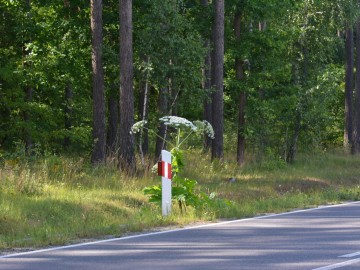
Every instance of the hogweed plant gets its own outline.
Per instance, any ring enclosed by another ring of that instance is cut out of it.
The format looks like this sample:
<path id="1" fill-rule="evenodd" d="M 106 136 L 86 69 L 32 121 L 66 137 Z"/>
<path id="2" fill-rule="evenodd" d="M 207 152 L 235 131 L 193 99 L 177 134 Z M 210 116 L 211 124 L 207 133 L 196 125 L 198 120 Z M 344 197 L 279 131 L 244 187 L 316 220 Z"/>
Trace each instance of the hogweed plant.
<path id="1" fill-rule="evenodd" d="M 186 211 L 187 206 L 191 206 L 197 209 L 205 209 L 216 195 L 213 193 L 208 195 L 203 192 L 197 192 L 196 189 L 197 181 L 195 180 L 181 177 L 180 173 L 184 166 L 183 157 L 183 152 L 180 147 L 184 144 L 183 143 L 193 135 L 205 135 L 213 139 L 214 137 L 214 131 L 210 123 L 206 121 L 196 121 L 192 122 L 184 118 L 175 116 L 165 116 L 159 119 L 165 126 L 173 128 L 176 132 L 175 143 L 166 140 L 155 133 L 159 137 L 167 143 L 167 144 L 172 146 L 171 152 L 172 158 L 172 177 L 174 185 L 172 187 L 172 197 L 173 201 L 177 202 L 181 211 L 182 212 Z M 149 200 L 153 202 L 161 203 L 161 185 L 156 185 L 144 188 L 144 193 L 150 197 Z M 136 123 L 132 126 L 131 131 L 133 134 L 138 133 L 142 134 L 142 130 L 146 128 L 147 122 L 143 120 Z M 153 171 L 156 171 L 156 164 Z M 182 135 L 184 131 L 185 136 Z"/>

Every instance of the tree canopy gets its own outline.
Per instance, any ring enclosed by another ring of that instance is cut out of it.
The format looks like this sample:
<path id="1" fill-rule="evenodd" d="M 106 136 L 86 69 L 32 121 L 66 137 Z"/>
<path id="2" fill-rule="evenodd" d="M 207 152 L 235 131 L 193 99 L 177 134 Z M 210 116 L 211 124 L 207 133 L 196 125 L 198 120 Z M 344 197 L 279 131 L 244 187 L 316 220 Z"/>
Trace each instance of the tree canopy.
<path id="1" fill-rule="evenodd" d="M 218 142 L 216 147 L 223 143 L 224 155 L 235 150 L 238 137 L 243 140 L 246 153 L 258 159 L 268 156 L 292 162 L 298 149 L 308 150 L 342 146 L 344 142 L 345 112 L 344 102 L 345 98 L 346 29 L 354 33 L 351 43 L 357 38 L 355 26 L 360 17 L 359 1 L 352 0 L 331 1 L 311 0 L 229 0 L 225 1 L 157 0 L 131 0 L 133 42 L 130 44 L 133 56 L 130 63 L 123 65 L 125 60 L 121 57 L 120 14 L 122 7 L 117 0 L 102 0 L 102 31 L 101 52 L 105 93 L 108 147 L 107 155 L 117 152 L 121 140 L 129 131 L 129 123 L 147 118 L 150 126 L 157 128 L 159 116 L 176 115 L 192 120 L 204 118 L 204 106 L 221 87 L 220 103 L 213 99 L 213 119 L 220 122 L 217 132 L 224 130 L 224 142 Z M 25 153 L 30 138 L 33 146 L 28 155 L 38 153 L 77 154 L 88 158 L 97 142 L 93 137 L 93 94 L 92 41 L 90 1 L 68 0 L 61 1 L 49 0 L 0 0 L 0 157 Z M 120 110 L 128 104 L 121 101 L 120 88 L 124 89 L 120 67 L 131 70 L 133 93 L 125 92 L 133 97 L 134 107 L 128 117 Z M 224 21 L 223 30 L 224 50 L 219 50 L 213 33 L 219 18 L 217 8 L 224 3 Z M 205 59 L 219 57 L 219 52 L 223 58 L 219 68 Z M 215 70 L 210 87 L 205 84 L 208 70 Z M 149 133 L 148 149 L 155 151 L 155 137 Z M 354 58 L 358 57 L 359 47 L 353 46 Z M 354 96 L 354 85 L 350 85 L 350 96 Z M 354 77 L 355 66 L 348 75 Z M 221 157 L 223 153 L 217 153 L 214 157 Z"/>

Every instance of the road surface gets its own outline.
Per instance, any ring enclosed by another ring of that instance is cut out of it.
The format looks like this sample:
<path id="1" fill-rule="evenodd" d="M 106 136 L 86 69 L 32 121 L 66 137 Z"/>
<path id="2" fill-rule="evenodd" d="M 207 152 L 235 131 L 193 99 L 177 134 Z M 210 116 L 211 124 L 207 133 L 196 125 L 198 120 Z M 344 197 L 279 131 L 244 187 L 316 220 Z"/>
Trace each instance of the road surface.
<path id="1" fill-rule="evenodd" d="M 0 270 L 120 270 L 124 269 L 135 270 L 143 269 L 148 270 L 179 270 L 190 269 L 194 270 L 227 269 L 256 270 L 329 270 L 333 269 L 346 270 L 360 269 L 360 201 L 336 206 L 330 206 L 241 220 L 231 221 L 194 227 L 107 240 L 31 252 L 0 257 Z"/>

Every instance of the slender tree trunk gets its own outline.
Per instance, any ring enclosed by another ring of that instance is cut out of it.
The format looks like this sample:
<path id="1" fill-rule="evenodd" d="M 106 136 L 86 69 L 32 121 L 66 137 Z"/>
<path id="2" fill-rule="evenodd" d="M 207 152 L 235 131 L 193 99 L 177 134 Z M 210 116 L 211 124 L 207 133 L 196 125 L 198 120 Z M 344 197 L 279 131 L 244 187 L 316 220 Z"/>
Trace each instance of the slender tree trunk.
<path id="1" fill-rule="evenodd" d="M 68 0 L 64 0 L 64 5 L 65 11 L 67 11 L 65 14 L 65 20 L 69 20 L 70 16 L 70 1 Z"/>
<path id="2" fill-rule="evenodd" d="M 135 159 L 134 144 L 135 142 L 134 135 L 130 133 L 131 128 L 134 123 L 134 104 L 133 81 L 133 48 L 132 25 L 132 0 L 120 0 L 120 68 L 120 117 L 119 162 L 119 168 L 124 171 L 131 174 L 135 172 Z"/>
<path id="3" fill-rule="evenodd" d="M 214 50 L 213 54 L 212 75 L 212 84 L 214 88 L 214 92 L 212 96 L 212 122 L 215 134 L 215 138 L 212 144 L 212 160 L 217 159 L 223 159 L 223 101 L 223 83 L 224 49 L 224 0 L 215 0 L 215 19 L 213 29 L 213 34 Z"/>
<path id="4" fill-rule="evenodd" d="M 64 93 L 65 102 L 64 111 L 64 127 L 66 131 L 70 131 L 70 130 L 72 126 L 72 104 L 73 92 L 72 90 L 70 81 L 68 81 L 65 86 Z M 68 0 L 64 0 L 64 7 L 65 13 L 64 20 L 69 22 L 70 18 L 70 1 Z M 63 142 L 63 147 L 66 151 L 70 146 L 71 144 L 71 140 L 69 135 L 65 135 Z"/>
<path id="5" fill-rule="evenodd" d="M 102 0 L 91 0 L 91 19 L 92 41 L 92 67 L 93 77 L 92 81 L 93 87 L 93 137 L 94 143 L 91 161 L 95 165 L 100 164 L 105 162 L 106 152 L 106 132 L 105 109 L 104 78 L 102 56 L 102 7 Z"/>
<path id="6" fill-rule="evenodd" d="M 118 134 L 119 112 L 119 102 L 118 95 L 114 93 L 114 91 L 110 91 L 112 92 L 109 96 L 108 99 L 108 114 L 109 112 L 108 120 L 107 141 L 107 145 L 108 155 L 112 157 L 114 157 L 116 154 L 118 147 Z"/>
<path id="7" fill-rule="evenodd" d="M 140 83 L 140 89 L 139 87 L 140 93 L 139 92 L 138 114 L 140 116 L 141 121 L 148 121 L 148 83 L 144 82 L 145 86 Z M 139 150 L 141 162 L 144 167 L 145 167 L 145 157 L 148 153 L 148 145 L 149 141 L 148 136 L 148 124 L 145 124 L 143 129 L 140 132 L 139 137 L 140 141 L 139 142 Z"/>
<path id="8" fill-rule="evenodd" d="M 244 163 L 245 157 L 245 117 L 246 97 L 246 93 L 242 90 L 239 95 L 238 112 L 238 128 L 237 137 L 238 135 L 237 142 L 237 162 L 241 167 Z M 241 13 L 236 13 L 234 19 L 234 23 L 235 37 L 238 47 L 240 43 L 241 33 Z M 235 62 L 236 79 L 240 81 L 244 80 L 243 61 L 238 57 L 236 57 Z"/>
<path id="9" fill-rule="evenodd" d="M 204 120 L 208 121 L 211 125 L 212 123 L 212 108 L 211 87 L 211 57 L 210 42 L 208 41 L 206 45 L 209 51 L 205 59 L 205 63 L 204 78 L 203 88 L 205 92 L 204 107 Z M 204 150 L 208 152 L 210 148 L 211 149 L 213 140 L 207 136 L 205 136 L 204 139 Z"/>
<path id="10" fill-rule="evenodd" d="M 245 92 L 241 92 L 239 96 L 239 106 L 238 111 L 239 109 L 238 116 L 238 128 L 237 149 L 237 161 L 238 165 L 242 166 L 244 164 L 245 160 L 245 147 L 246 143 L 245 134 L 245 125 L 246 123 L 245 118 L 245 114 L 247 99 L 246 93 Z"/>
<path id="11" fill-rule="evenodd" d="M 344 140 L 344 144 L 346 148 L 350 148 L 351 153 L 354 153 L 353 130 L 353 104 L 352 106 L 353 98 L 353 85 L 354 81 L 353 74 L 354 63 L 353 40 L 353 30 L 350 26 L 346 31 L 346 58 L 345 91 L 345 125 Z"/>
<path id="12" fill-rule="evenodd" d="M 290 142 L 289 150 L 287 155 L 286 158 L 286 162 L 288 163 L 292 163 L 294 162 L 297 151 L 297 144 L 300 133 L 301 127 L 301 114 L 299 110 L 298 109 L 295 113 L 294 129 L 294 133 Z"/>
<path id="13" fill-rule="evenodd" d="M 149 87 L 148 80 L 146 80 L 144 92 L 143 105 L 143 111 L 141 115 L 142 116 L 142 120 L 148 121 L 149 115 Z M 142 150 L 144 155 L 147 155 L 149 151 L 149 142 L 148 129 L 148 124 L 145 125 L 146 129 L 143 130 L 143 135 Z"/>
<path id="14" fill-rule="evenodd" d="M 71 1 L 67 0 L 62 1 L 64 2 L 64 6 L 65 8 L 69 8 L 70 6 L 70 2 Z"/>
<path id="15" fill-rule="evenodd" d="M 166 139 L 166 134 L 167 128 L 163 123 L 159 123 L 158 132 L 156 133 L 160 136 L 156 138 L 155 155 L 155 159 L 158 160 L 160 156 L 161 152 L 161 150 L 165 148 L 166 146 L 165 141 Z M 169 106 L 168 101 L 169 91 L 168 93 L 168 88 L 165 87 L 160 89 L 158 103 L 159 113 L 160 117 L 167 115 L 168 113 Z M 164 140 L 160 138 L 164 138 L 165 140 Z"/>
<path id="16" fill-rule="evenodd" d="M 293 126 L 294 128 L 291 140 L 290 140 L 288 152 L 286 156 L 286 163 L 292 163 L 295 161 L 295 157 L 297 153 L 297 145 L 301 130 L 302 126 L 301 124 L 302 120 L 302 110 L 307 103 L 306 96 L 305 96 L 299 92 L 298 99 L 298 103 L 295 109 L 294 116 L 294 122 Z M 299 40 L 300 49 L 302 53 L 302 60 L 298 62 L 295 66 L 294 76 L 295 80 L 295 84 L 301 88 L 304 89 L 308 87 L 308 72 L 309 58 L 308 53 L 309 55 L 308 49 L 306 43 L 306 38 Z M 303 26 L 306 27 L 306 24 Z"/>
<path id="17" fill-rule="evenodd" d="M 173 89 L 174 81 L 172 78 L 169 78 L 168 81 L 168 90 L 170 101 L 169 105 L 170 103 L 169 114 L 171 115 L 178 116 L 177 101 L 180 94 L 180 89 Z M 171 66 L 171 62 L 170 60 L 170 64 Z"/>
<path id="18" fill-rule="evenodd" d="M 356 26 L 356 81 L 355 96 L 354 117 L 354 139 L 353 137 L 354 143 L 354 150 L 357 154 L 360 153 L 360 19 L 358 19 Z"/>
<path id="19" fill-rule="evenodd" d="M 33 141 L 31 133 L 31 120 L 30 111 L 28 107 L 24 110 L 23 116 L 25 124 L 24 133 L 25 149 L 25 153 L 28 157 L 29 156 L 33 154 Z M 29 86 L 25 86 L 25 101 L 28 105 L 31 101 L 32 103 L 33 95 L 33 88 Z"/>
<path id="20" fill-rule="evenodd" d="M 212 123 L 212 112 L 211 91 L 211 43 L 210 39 L 206 38 L 204 44 L 205 49 L 206 47 L 207 53 L 205 59 L 205 66 L 203 72 L 203 80 L 202 87 L 204 91 L 205 95 L 204 104 L 204 109 L 203 118 L 210 123 Z M 207 136 L 204 136 L 204 150 L 207 151 L 211 148 L 212 143 L 212 139 Z M 208 0 L 201 0 L 201 2 L 202 6 L 206 7 L 210 4 Z"/>
<path id="21" fill-rule="evenodd" d="M 259 31 L 261 32 L 266 30 L 267 28 L 267 22 L 265 21 L 261 22 L 259 22 Z"/>
<path id="22" fill-rule="evenodd" d="M 142 121 L 143 120 L 148 121 L 149 103 L 149 73 L 147 70 L 143 77 L 142 77 L 139 89 L 139 102 L 138 113 Z M 140 151 L 142 155 L 142 156 L 147 155 L 149 151 L 149 147 L 148 130 L 146 129 L 149 125 L 145 125 L 146 128 L 142 130 L 140 146 Z M 150 63 L 149 56 L 147 59 L 147 63 L 150 64 L 149 61 Z"/>
<path id="23" fill-rule="evenodd" d="M 72 126 L 72 105 L 73 93 L 70 82 L 69 84 L 68 82 L 65 87 L 65 106 L 64 110 L 65 114 L 65 129 L 66 131 L 70 131 Z M 70 137 L 67 135 L 65 135 L 63 143 L 64 149 L 68 149 L 71 143 Z"/>
<path id="24" fill-rule="evenodd" d="M 31 132 L 31 119 L 29 106 L 26 106 L 26 107 L 23 113 L 23 117 L 25 124 L 24 131 L 25 153 L 28 157 L 29 156 L 33 154 L 33 140 Z M 25 37 L 25 38 L 22 50 L 23 50 L 23 65 L 24 69 L 29 69 L 31 65 L 27 63 L 26 58 L 29 53 L 26 49 L 26 42 L 30 42 L 31 40 L 30 34 L 29 36 Z M 30 85 L 26 85 L 24 89 L 25 95 L 25 102 L 27 105 L 32 102 L 33 96 L 33 89 Z M 26 0 L 27 17 L 30 19 L 31 17 L 31 0 Z"/>

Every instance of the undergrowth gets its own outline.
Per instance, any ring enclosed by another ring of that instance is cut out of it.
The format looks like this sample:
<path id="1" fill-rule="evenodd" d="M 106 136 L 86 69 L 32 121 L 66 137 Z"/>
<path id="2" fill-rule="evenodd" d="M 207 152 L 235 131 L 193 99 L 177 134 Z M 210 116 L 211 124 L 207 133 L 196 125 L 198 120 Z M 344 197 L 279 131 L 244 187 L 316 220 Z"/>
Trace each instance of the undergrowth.
<path id="1" fill-rule="evenodd" d="M 34 160 L 18 159 L 5 159 L 0 166 L 0 250 L 23 247 L 35 247 L 64 244 L 86 238 L 116 237 L 135 232 L 145 231 L 161 226 L 183 226 L 189 223 L 203 221 L 211 221 L 222 218 L 243 218 L 268 213 L 273 213 L 350 200 L 360 200 L 360 158 L 338 153 L 301 154 L 293 165 L 287 165 L 277 160 L 269 160 L 262 164 L 248 162 L 246 166 L 239 168 L 231 158 L 222 162 L 210 162 L 209 156 L 195 150 L 185 152 L 185 164 L 184 177 L 198 180 L 197 190 L 209 194 L 213 194 L 217 199 L 207 207 L 199 208 L 188 207 L 186 212 L 182 211 L 175 202 L 171 216 L 162 217 L 158 204 L 151 203 L 142 190 L 147 186 L 157 184 L 160 180 L 146 171 L 145 176 L 129 177 L 122 174 L 113 166 L 93 168 L 89 166 L 87 160 L 54 156 Z"/>

